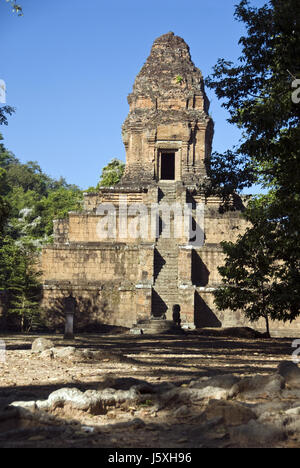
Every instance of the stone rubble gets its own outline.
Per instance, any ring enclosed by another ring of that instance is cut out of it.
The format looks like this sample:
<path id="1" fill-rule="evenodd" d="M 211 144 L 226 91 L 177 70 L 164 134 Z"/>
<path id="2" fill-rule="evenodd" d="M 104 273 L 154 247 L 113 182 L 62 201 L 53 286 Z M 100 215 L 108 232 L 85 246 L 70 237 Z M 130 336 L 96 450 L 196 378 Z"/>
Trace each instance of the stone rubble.
<path id="1" fill-rule="evenodd" d="M 286 361 L 279 363 L 277 372 L 269 375 L 254 375 L 253 377 L 239 378 L 232 374 L 227 374 L 195 379 L 181 386 L 160 383 L 152 384 L 131 378 L 121 379 L 103 379 L 98 390 L 90 390 L 82 391 L 77 388 L 61 388 L 51 393 L 46 401 L 14 401 L 0 416 L 0 426 L 5 419 L 17 417 L 22 420 L 30 420 L 38 424 L 46 423 L 51 426 L 59 424 L 56 411 L 63 409 L 71 414 L 75 410 L 83 415 L 110 415 L 115 417 L 118 411 L 127 412 L 131 416 L 129 421 L 115 425 L 122 431 L 129 427 L 133 429 L 156 430 L 147 418 L 168 413 L 172 424 L 190 424 L 190 431 L 187 435 L 187 444 L 191 437 L 201 437 L 202 446 L 255 447 L 276 447 L 293 440 L 300 440 L 300 393 L 298 387 L 298 366 Z M 102 430 L 100 426 L 81 423 L 79 432 L 89 438 Z M 185 434 L 181 434 L 181 440 L 185 440 Z M 2 433 L 0 441 L 6 436 Z"/>

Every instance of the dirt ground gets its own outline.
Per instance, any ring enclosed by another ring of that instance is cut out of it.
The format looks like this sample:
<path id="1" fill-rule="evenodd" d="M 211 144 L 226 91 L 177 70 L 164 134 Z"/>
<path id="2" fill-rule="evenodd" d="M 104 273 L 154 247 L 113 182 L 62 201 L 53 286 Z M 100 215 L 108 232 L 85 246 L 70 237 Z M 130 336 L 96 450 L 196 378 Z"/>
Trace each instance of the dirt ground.
<path id="1" fill-rule="evenodd" d="M 51 392 L 64 387 L 75 387 L 83 391 L 91 389 L 97 390 L 104 378 L 135 379 L 157 384 L 170 382 L 183 387 L 194 378 L 230 373 L 240 377 L 275 372 L 279 362 L 291 359 L 293 338 L 251 339 L 216 336 L 202 336 L 192 333 L 181 335 L 134 336 L 127 333 L 118 334 L 82 334 L 76 337 L 74 341 L 66 342 L 61 335 L 43 335 L 43 337 L 51 339 L 56 347 L 74 346 L 78 349 L 84 349 L 108 351 L 107 357 L 99 362 L 46 359 L 31 352 L 31 345 L 38 335 L 0 335 L 0 339 L 6 346 L 5 362 L 0 362 L 0 411 L 13 401 L 46 400 Z M 219 436 L 214 429 L 213 438 L 206 434 L 203 440 L 196 406 L 192 418 L 174 419 L 172 411 L 156 411 L 148 404 L 123 408 L 115 408 L 103 415 L 91 415 L 83 413 L 68 413 L 58 409 L 56 415 L 56 424 L 50 430 L 46 427 L 11 427 L 11 438 L 1 440 L 1 420 L 0 424 L 0 447 L 74 447 L 179 448 L 186 448 L 207 446 L 216 447 L 230 447 L 221 427 Z M 123 359 L 109 357 L 111 352 L 123 355 Z M 82 425 L 87 426 L 84 432 Z"/>

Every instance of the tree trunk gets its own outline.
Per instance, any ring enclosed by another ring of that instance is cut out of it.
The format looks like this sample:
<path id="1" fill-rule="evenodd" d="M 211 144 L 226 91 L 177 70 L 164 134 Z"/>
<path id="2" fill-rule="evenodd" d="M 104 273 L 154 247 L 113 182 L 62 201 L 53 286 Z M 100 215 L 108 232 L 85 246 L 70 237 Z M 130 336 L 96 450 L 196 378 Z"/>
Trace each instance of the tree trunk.
<path id="1" fill-rule="evenodd" d="M 267 315 L 265 316 L 266 326 L 266 335 L 269 339 L 270 338 L 270 334 L 269 319 Z"/>

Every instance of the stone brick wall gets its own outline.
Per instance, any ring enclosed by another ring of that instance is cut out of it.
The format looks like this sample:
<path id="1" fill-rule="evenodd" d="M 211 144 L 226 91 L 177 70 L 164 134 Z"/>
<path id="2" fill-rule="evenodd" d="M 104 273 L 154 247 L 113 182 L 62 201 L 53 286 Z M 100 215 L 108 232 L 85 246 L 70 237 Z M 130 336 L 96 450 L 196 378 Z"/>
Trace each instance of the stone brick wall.
<path id="1" fill-rule="evenodd" d="M 100 323 L 123 326 L 131 326 L 139 315 L 151 315 L 151 299 L 149 299 L 149 289 L 151 285 L 153 269 L 153 245 L 140 246 L 116 245 L 97 245 L 97 246 L 73 244 L 69 246 L 49 246 L 43 249 L 42 258 L 42 267 L 44 279 L 44 294 L 42 305 L 47 322 L 53 329 L 64 323 L 63 306 L 62 299 L 72 293 L 78 304 L 76 319 L 77 327 L 91 327 Z"/>
<path id="2" fill-rule="evenodd" d="M 83 282 L 87 283 L 101 281 L 118 281 L 136 283 L 142 281 L 151 281 L 153 266 L 153 249 L 152 245 L 143 247 L 118 245 L 111 246 L 107 245 L 102 245 L 96 247 L 78 244 L 70 246 L 49 246 L 43 249 L 42 258 L 42 267 L 43 275 L 47 283 L 52 281 L 59 282 L 66 282 L 74 283 Z"/>
<path id="3" fill-rule="evenodd" d="M 68 296 L 71 289 L 77 303 L 74 323 L 75 331 L 85 330 L 86 331 L 96 331 L 102 324 L 115 325 L 127 327 L 133 325 L 136 320 L 136 292 L 135 287 L 131 286 L 123 287 L 117 282 L 99 284 L 98 286 L 86 285 L 77 285 L 73 284 L 65 287 L 61 284 L 46 285 L 44 288 L 43 309 L 43 313 L 49 327 L 54 330 L 63 330 L 65 321 L 63 303 L 63 299 Z"/>

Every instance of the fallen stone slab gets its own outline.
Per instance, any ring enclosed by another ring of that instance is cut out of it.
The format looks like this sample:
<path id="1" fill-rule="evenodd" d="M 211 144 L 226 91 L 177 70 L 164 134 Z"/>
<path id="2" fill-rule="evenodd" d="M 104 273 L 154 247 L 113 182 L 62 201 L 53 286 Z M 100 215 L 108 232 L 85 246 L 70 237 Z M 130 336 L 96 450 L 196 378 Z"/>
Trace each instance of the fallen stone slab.
<path id="1" fill-rule="evenodd" d="M 13 402 L 10 406 L 16 407 L 28 411 L 34 412 L 38 410 L 43 411 L 50 411 L 60 407 L 63 408 L 67 405 L 75 409 L 93 414 L 105 414 L 108 407 L 126 402 L 130 403 L 140 401 L 142 398 L 139 392 L 133 387 L 126 391 L 120 390 L 116 390 L 112 388 L 107 388 L 101 391 L 93 390 L 88 390 L 83 392 L 76 388 L 64 388 L 57 390 L 50 394 L 47 400 L 39 401 L 28 401 L 24 402 L 20 401 Z"/>

